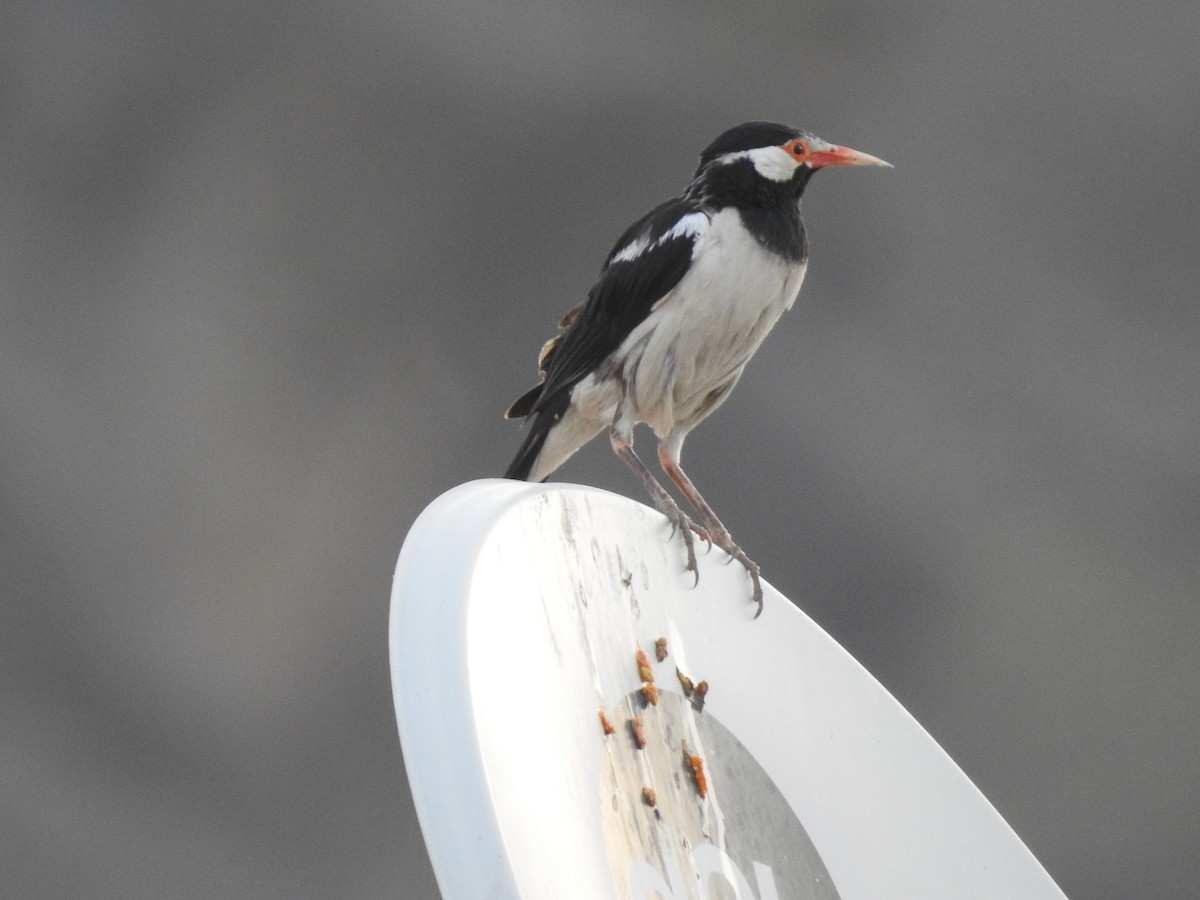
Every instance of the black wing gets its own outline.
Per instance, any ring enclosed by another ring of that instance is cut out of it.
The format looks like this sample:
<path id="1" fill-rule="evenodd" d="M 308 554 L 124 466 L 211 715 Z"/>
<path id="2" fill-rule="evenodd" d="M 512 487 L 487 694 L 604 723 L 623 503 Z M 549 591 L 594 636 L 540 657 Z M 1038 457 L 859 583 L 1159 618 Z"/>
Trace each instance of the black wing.
<path id="1" fill-rule="evenodd" d="M 676 198 L 660 205 L 627 229 L 609 253 L 598 279 L 578 313 L 544 359 L 546 374 L 533 403 L 530 391 L 513 406 L 524 414 L 533 414 L 546 408 L 553 400 L 602 364 L 649 314 L 656 303 L 678 284 L 689 266 L 696 237 L 707 223 L 698 203 L 687 198 Z M 680 221 L 691 215 L 698 217 L 680 226 Z"/>

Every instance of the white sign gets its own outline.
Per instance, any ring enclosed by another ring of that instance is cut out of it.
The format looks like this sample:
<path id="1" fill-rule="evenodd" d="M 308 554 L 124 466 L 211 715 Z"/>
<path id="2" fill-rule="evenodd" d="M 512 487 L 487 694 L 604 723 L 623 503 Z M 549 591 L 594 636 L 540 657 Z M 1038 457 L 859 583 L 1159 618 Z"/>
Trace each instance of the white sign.
<path id="1" fill-rule="evenodd" d="M 718 550 L 700 554 L 699 585 L 685 569 L 682 546 L 660 514 L 630 500 L 593 489 L 495 480 L 465 484 L 435 501 L 411 529 L 397 566 L 391 628 L 394 691 L 406 766 L 431 858 L 445 900 L 504 898 L 527 900 L 802 900 L 806 898 L 1061 899 L 1063 895 L 1008 826 L 941 749 L 878 683 L 825 633 L 765 582 L 765 610 L 756 620 L 746 572 Z"/>

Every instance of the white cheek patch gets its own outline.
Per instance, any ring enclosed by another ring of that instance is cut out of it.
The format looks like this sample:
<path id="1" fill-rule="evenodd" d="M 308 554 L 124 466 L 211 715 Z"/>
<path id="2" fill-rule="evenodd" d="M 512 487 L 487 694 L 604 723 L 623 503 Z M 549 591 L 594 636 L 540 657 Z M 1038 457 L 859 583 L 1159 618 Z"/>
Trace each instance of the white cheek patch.
<path id="1" fill-rule="evenodd" d="M 769 147 L 758 148 L 748 151 L 747 155 L 760 175 L 771 180 L 779 182 L 790 181 L 798 165 L 797 161 L 781 147 L 773 146 Z"/>

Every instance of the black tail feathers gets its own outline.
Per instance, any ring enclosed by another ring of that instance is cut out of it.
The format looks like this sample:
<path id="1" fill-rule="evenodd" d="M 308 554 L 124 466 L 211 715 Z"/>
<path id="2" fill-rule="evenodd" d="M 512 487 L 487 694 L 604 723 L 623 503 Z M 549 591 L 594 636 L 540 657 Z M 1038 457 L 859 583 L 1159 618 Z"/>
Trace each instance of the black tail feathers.
<path id="1" fill-rule="evenodd" d="M 569 403 L 569 392 L 564 392 L 534 414 L 529 429 L 516 455 L 506 471 L 504 477 L 517 480 L 528 480 L 550 432 L 561 419 Z"/>
<path id="2" fill-rule="evenodd" d="M 520 480 L 528 480 L 531 472 L 549 432 L 549 424 L 546 416 L 538 416 L 534 421 L 532 427 L 526 435 L 515 457 L 504 474 L 505 478 Z"/>

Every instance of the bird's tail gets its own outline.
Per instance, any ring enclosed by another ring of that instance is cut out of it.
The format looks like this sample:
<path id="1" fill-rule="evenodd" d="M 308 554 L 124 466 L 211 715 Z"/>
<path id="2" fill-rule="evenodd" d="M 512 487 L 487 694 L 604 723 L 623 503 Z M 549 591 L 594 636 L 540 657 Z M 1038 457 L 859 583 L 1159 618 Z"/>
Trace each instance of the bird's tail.
<path id="1" fill-rule="evenodd" d="M 563 392 L 560 396 L 533 414 L 529 429 L 516 454 L 505 473 L 504 477 L 519 480 L 529 480 L 535 468 L 552 429 L 560 422 L 569 402 L 569 392 Z"/>
<path id="2" fill-rule="evenodd" d="M 549 433 L 552 423 L 549 417 L 543 414 L 536 416 L 517 453 L 504 474 L 505 478 L 520 480 L 528 480 Z"/>

